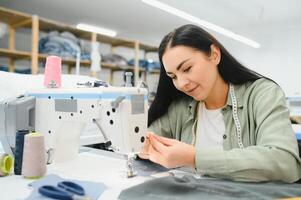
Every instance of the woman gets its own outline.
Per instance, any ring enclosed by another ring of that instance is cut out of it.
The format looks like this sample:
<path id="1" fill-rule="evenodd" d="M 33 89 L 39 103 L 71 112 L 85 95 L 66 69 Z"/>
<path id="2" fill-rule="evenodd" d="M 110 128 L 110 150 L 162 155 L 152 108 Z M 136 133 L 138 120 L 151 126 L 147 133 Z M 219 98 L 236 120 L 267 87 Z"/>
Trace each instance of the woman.
<path id="1" fill-rule="evenodd" d="M 208 176 L 232 179 L 238 181 L 275 181 L 294 182 L 301 178 L 301 161 L 298 155 L 297 142 L 289 118 L 289 112 L 286 106 L 285 95 L 279 86 L 271 80 L 243 66 L 212 36 L 202 29 L 193 25 L 184 25 L 165 36 L 159 47 L 159 57 L 161 64 L 161 70 L 156 97 L 149 110 L 149 129 L 154 133 L 148 133 L 144 148 L 140 156 L 169 168 L 187 166 L 195 168 L 197 173 Z"/>

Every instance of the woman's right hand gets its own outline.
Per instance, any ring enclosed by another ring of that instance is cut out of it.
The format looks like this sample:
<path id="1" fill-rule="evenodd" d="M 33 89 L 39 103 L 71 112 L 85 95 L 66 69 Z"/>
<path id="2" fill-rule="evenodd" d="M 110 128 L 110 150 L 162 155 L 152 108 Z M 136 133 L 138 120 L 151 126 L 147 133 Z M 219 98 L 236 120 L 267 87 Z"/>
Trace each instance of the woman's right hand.
<path id="1" fill-rule="evenodd" d="M 173 168 L 187 166 L 195 168 L 195 148 L 194 146 L 177 140 L 159 136 L 155 135 L 152 133 L 148 133 L 146 136 L 146 140 L 143 148 L 139 156 L 139 157 L 144 159 L 148 159 L 155 163 L 159 164 L 167 168 Z"/>
<path id="2" fill-rule="evenodd" d="M 149 136 L 147 136 L 151 133 L 147 133 L 145 136 L 145 140 L 143 148 L 138 155 L 141 159 L 149 159 L 149 151 L 150 143 Z"/>

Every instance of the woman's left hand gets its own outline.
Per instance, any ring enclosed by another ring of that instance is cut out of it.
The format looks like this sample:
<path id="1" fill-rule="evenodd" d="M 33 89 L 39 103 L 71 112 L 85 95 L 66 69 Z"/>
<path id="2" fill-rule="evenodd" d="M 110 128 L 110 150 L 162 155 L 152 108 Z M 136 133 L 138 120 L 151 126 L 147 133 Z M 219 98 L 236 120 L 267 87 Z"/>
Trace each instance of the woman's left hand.
<path id="1" fill-rule="evenodd" d="M 148 136 L 150 144 L 148 151 L 149 157 L 150 160 L 163 166 L 167 168 L 173 168 L 185 166 L 195 167 L 195 150 L 194 146 L 181 142 L 177 140 L 158 136 L 153 134 L 148 134 Z"/>

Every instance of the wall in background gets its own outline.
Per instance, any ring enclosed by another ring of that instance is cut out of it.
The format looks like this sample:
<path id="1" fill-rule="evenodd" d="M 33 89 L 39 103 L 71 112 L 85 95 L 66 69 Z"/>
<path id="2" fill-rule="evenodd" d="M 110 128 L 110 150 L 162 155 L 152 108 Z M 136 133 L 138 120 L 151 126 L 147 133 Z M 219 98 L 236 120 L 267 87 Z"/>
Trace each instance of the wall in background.
<path id="1" fill-rule="evenodd" d="M 301 95 L 301 37 L 300 39 L 301 31 L 301 23 L 296 21 L 289 22 L 284 22 L 270 23 L 263 26 L 241 26 L 239 29 L 242 35 L 247 35 L 251 38 L 257 38 L 257 41 L 262 45 L 260 49 L 256 49 L 246 46 L 234 41 L 226 40 L 222 37 L 218 37 L 229 51 L 244 64 L 248 67 L 258 72 L 275 80 L 283 89 L 287 95 L 294 95 L 298 94 Z"/>

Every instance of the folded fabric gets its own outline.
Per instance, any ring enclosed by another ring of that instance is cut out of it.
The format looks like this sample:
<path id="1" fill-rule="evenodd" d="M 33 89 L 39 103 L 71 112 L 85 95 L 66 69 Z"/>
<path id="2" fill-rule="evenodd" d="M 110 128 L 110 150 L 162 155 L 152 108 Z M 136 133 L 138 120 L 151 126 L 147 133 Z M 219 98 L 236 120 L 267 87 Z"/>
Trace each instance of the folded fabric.
<path id="1" fill-rule="evenodd" d="M 183 199 L 187 200 L 192 199 L 208 199 L 212 200 L 219 199 L 229 200 L 232 199 L 252 199 L 260 200 L 275 199 L 292 197 L 301 196 L 301 184 L 290 184 L 277 182 L 259 183 L 249 183 L 235 182 L 218 179 L 203 179 L 205 178 L 198 179 L 190 175 L 187 175 L 181 178 L 170 176 L 151 180 L 127 189 L 123 190 L 119 196 L 119 199 L 126 200 L 126 199 L 135 200 L 146 200 L 157 199 L 172 200 Z"/>
<path id="2" fill-rule="evenodd" d="M 152 60 L 150 59 L 140 59 L 139 62 L 139 66 L 146 69 L 147 71 L 151 71 L 155 69 L 160 69 L 160 63 Z M 128 65 L 130 66 L 134 66 L 135 65 L 135 61 L 136 60 L 132 59 L 128 61 Z"/>
<path id="3" fill-rule="evenodd" d="M 115 54 L 109 53 L 111 54 L 108 54 L 102 55 L 102 61 L 106 63 L 116 64 L 116 65 L 120 67 L 124 67 L 127 66 L 127 60 L 123 57 L 121 55 Z"/>
<path id="4" fill-rule="evenodd" d="M 3 71 L 8 72 L 8 66 L 6 66 L 2 65 L 4 66 L 0 66 L 0 71 Z"/>
<path id="5" fill-rule="evenodd" d="M 15 74 L 16 73 L 23 74 L 31 74 L 31 69 L 29 68 L 26 68 L 22 69 L 14 69 Z M 8 72 L 8 66 L 0 66 L 0 71 L 3 71 Z"/>
<path id="6" fill-rule="evenodd" d="M 50 174 L 40 179 L 29 184 L 29 185 L 33 187 L 33 190 L 29 197 L 25 198 L 28 200 L 50 200 L 50 198 L 41 195 L 38 191 L 39 187 L 43 186 L 44 185 L 51 185 L 56 186 L 58 182 L 65 181 L 71 181 L 76 183 L 80 185 L 84 188 L 86 195 L 92 200 L 97 200 L 102 193 L 108 188 L 105 184 L 98 182 L 83 181 L 77 180 L 68 180 L 60 177 L 54 174 Z"/>
<path id="7" fill-rule="evenodd" d="M 81 47 L 79 39 L 71 33 L 69 32 L 64 32 L 60 33 L 57 31 L 53 31 L 49 33 L 44 37 L 42 37 L 39 41 L 39 52 L 41 53 L 45 53 L 60 56 L 66 58 L 76 58 L 77 54 L 77 53 L 81 52 Z"/>

